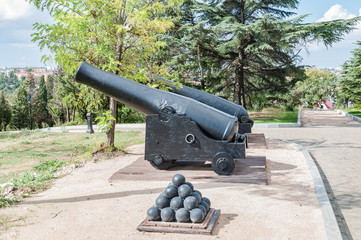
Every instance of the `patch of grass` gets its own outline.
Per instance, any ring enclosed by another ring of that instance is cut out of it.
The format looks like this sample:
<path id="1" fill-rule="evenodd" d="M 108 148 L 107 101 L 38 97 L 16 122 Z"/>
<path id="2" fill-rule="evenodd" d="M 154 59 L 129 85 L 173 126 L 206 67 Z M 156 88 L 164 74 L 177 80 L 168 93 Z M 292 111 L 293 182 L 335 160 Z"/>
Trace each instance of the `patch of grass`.
<path id="1" fill-rule="evenodd" d="M 18 202 L 17 200 L 9 199 L 4 197 L 0 195 L 0 209 L 3 208 L 10 206 Z M 1 225 L 1 217 L 0 219 L 0 227 Z"/>
<path id="2" fill-rule="evenodd" d="M 46 189 L 48 186 L 48 180 L 54 179 L 54 174 L 60 169 L 66 165 L 66 163 L 62 161 L 56 160 L 49 160 L 36 165 L 33 167 L 33 171 L 24 172 L 17 176 L 10 179 L 9 183 L 13 184 L 14 189 L 13 192 L 15 197 L 13 197 L 10 199 L 5 197 L 0 194 L 0 208 L 10 206 L 23 197 L 29 196 L 32 193 L 40 191 Z"/>
<path id="3" fill-rule="evenodd" d="M 107 136 L 103 133 L 88 134 L 86 133 L 54 133 L 35 131 L 23 131 L 18 133 L 8 133 L 0 134 L 0 174 L 1 178 L 5 178 L 9 179 L 11 173 L 18 175 L 22 172 L 31 170 L 33 166 L 42 161 L 46 161 L 56 159 L 69 163 L 74 161 L 80 158 L 84 159 L 88 159 L 92 157 L 91 153 L 95 150 L 97 142 L 104 142 Z M 143 143 L 144 141 L 144 135 L 134 131 L 126 132 L 117 131 L 115 137 L 115 147 L 123 152 L 126 147 L 131 145 Z"/>
<path id="4" fill-rule="evenodd" d="M 344 111 L 348 113 L 357 117 L 361 117 L 361 110 L 350 108 L 352 109 L 341 109 Z"/>
<path id="5" fill-rule="evenodd" d="M 92 159 L 92 152 L 100 146 L 98 143 L 104 142 L 106 138 L 104 133 L 89 134 L 85 133 L 51 133 L 23 131 L 18 133 L 10 134 L 11 133 L 0 134 L 0 183 L 12 183 L 15 189 L 13 192 L 15 197 L 9 198 L 4 196 L 0 188 L 0 208 L 9 206 L 15 203 L 24 197 L 28 196 L 32 193 L 41 191 L 48 188 L 56 172 L 63 167 L 70 163 L 75 163 Z M 139 132 L 123 132 L 117 131 L 115 137 L 115 148 L 106 152 L 107 157 L 112 156 L 119 152 L 124 153 L 127 146 L 136 144 L 140 144 L 144 142 L 144 135 Z M 99 161 L 99 155 L 95 161 Z"/>
<path id="6" fill-rule="evenodd" d="M 287 111 L 282 109 L 268 108 L 270 109 L 265 109 L 260 112 L 249 112 L 250 117 L 256 122 L 254 123 L 297 123 L 298 117 L 298 111 L 297 109 L 293 111 Z"/>

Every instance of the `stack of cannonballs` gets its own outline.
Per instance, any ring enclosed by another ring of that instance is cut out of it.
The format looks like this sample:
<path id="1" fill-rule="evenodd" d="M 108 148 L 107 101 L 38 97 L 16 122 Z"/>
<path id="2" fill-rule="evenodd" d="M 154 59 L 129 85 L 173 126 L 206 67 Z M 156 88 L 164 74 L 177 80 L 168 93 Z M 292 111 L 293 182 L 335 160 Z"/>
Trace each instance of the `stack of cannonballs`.
<path id="1" fill-rule="evenodd" d="M 173 176 L 171 184 L 169 184 L 156 200 L 154 206 L 148 209 L 147 214 L 149 220 L 154 221 L 158 221 L 171 222 L 175 221 L 183 223 L 190 222 L 197 223 L 201 223 L 204 219 L 208 212 L 210 208 L 210 201 L 207 197 L 202 197 L 201 191 L 195 190 L 192 183 L 186 181 L 184 176 L 180 174 L 177 174 Z"/>

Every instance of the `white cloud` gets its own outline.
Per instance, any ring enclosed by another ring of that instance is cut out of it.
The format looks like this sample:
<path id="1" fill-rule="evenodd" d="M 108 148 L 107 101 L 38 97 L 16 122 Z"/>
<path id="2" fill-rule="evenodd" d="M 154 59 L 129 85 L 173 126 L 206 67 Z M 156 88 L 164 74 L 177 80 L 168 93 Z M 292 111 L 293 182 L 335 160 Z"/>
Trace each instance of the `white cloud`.
<path id="1" fill-rule="evenodd" d="M 337 5 L 334 5 L 324 14 L 322 18 L 317 21 L 318 22 L 330 21 L 340 19 L 348 19 L 356 17 L 357 16 L 351 13 L 350 13 L 339 4 L 335 4 Z M 361 14 L 361 8 L 360 11 L 360 16 Z"/>
<path id="2" fill-rule="evenodd" d="M 340 19 L 348 19 L 356 17 L 356 15 L 351 13 L 347 10 L 343 8 L 341 4 L 337 4 L 332 6 L 329 10 L 325 12 L 322 18 L 316 21 L 319 22 L 330 21 Z M 333 44 L 332 48 L 337 49 L 342 49 L 347 48 L 351 46 L 353 46 L 356 41 L 360 40 L 361 32 L 361 22 L 359 22 L 359 23 L 355 25 L 355 29 L 350 33 L 344 36 L 344 40 L 340 42 Z M 309 44 L 308 49 L 309 52 L 325 51 L 327 48 L 321 43 L 311 43 L 313 44 Z M 361 7 L 359 10 L 359 14 L 361 17 Z"/>
<path id="3" fill-rule="evenodd" d="M 315 42 L 307 45 L 307 52 L 304 51 L 301 55 L 303 56 L 304 60 L 304 64 L 324 66 L 328 65 L 334 67 L 342 64 L 351 57 L 351 51 L 356 47 L 355 42 L 360 40 L 361 32 L 361 21 L 355 27 L 353 31 L 346 35 L 342 41 L 332 44 L 332 47 L 326 48 L 323 43 L 319 43 Z M 361 9 L 350 9 L 353 13 L 343 8 L 340 4 L 336 4 L 329 8 L 317 22 L 330 21 L 340 19 L 349 19 L 357 16 L 355 15 L 357 14 L 361 16 Z"/>
<path id="4" fill-rule="evenodd" d="M 33 9 L 29 3 L 24 0 L 3 0 L 1 1 L 0 10 L 0 20 L 14 20 L 31 15 L 33 11 Z"/>

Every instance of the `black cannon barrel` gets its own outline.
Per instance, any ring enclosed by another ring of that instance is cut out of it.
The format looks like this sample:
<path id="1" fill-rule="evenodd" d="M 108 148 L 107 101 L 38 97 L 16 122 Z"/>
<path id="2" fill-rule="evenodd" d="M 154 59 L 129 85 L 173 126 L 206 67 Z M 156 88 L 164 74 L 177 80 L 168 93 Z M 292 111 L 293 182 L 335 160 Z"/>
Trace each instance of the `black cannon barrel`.
<path id="1" fill-rule="evenodd" d="M 247 110 L 242 106 L 229 101 L 225 99 L 203 91 L 183 85 L 182 87 L 176 87 L 174 82 L 170 80 L 159 77 L 158 76 L 157 80 L 162 80 L 166 82 L 167 86 L 171 88 L 171 91 L 177 94 L 188 97 L 203 103 L 224 112 L 237 117 L 239 122 L 249 123 L 253 124 L 253 120 L 249 118 Z"/>
<path id="2" fill-rule="evenodd" d="M 211 137 L 217 140 L 224 140 L 231 141 L 238 130 L 238 119 L 234 116 L 228 114 L 190 98 L 178 95 L 173 93 L 151 88 L 141 84 L 101 70 L 84 61 L 79 67 L 76 74 L 76 81 L 90 86 L 145 114 L 157 114 L 162 109 L 168 106 L 173 107 L 178 114 L 185 114 L 198 124 L 202 130 L 206 132 Z"/>

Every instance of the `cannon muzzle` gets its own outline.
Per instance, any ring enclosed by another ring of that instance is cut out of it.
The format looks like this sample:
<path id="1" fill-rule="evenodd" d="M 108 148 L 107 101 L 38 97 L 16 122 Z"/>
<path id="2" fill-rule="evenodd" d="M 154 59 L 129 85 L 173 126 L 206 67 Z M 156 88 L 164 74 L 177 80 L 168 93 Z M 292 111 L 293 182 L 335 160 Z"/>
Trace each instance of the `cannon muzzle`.
<path id="1" fill-rule="evenodd" d="M 151 88 L 133 81 L 127 79 L 104 71 L 92 66 L 85 61 L 78 68 L 75 78 L 77 82 L 85 84 L 92 87 L 145 114 L 158 114 L 162 110 L 168 108 L 174 109 L 177 114 L 185 114 L 190 118 L 210 137 L 217 140 L 223 140 L 232 141 L 235 135 L 238 131 L 238 118 L 190 98 L 173 93 Z"/>

